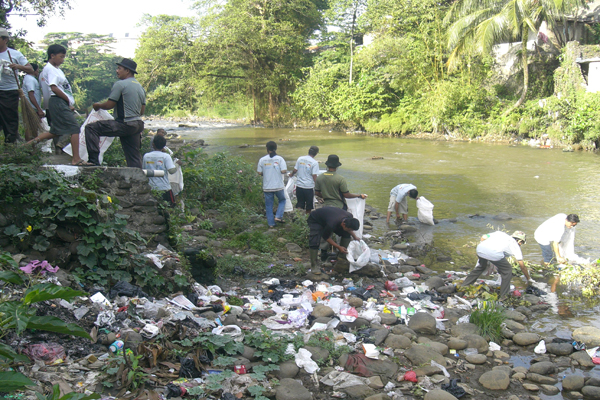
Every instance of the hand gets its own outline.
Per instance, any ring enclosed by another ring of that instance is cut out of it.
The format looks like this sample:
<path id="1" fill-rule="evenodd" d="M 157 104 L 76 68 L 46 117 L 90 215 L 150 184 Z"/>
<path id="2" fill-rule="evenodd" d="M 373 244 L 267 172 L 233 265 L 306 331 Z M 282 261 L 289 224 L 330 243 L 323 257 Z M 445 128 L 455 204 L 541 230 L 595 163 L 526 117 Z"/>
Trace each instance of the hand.
<path id="1" fill-rule="evenodd" d="M 69 106 L 69 108 L 71 111 L 75 111 L 75 110 L 74 106 Z"/>
<path id="2" fill-rule="evenodd" d="M 100 103 L 94 103 L 93 106 L 92 106 L 95 111 L 98 111 L 100 108 Z"/>
<path id="3" fill-rule="evenodd" d="M 37 114 L 39 118 L 44 118 L 45 116 L 45 114 L 43 110 L 37 110 Z"/>
<path id="4" fill-rule="evenodd" d="M 528 284 L 536 283 L 536 282 L 533 278 L 529 278 L 527 281 Z"/>
<path id="5" fill-rule="evenodd" d="M 340 252 L 345 254 L 349 253 L 348 252 L 347 248 L 342 246 L 338 246 L 339 253 Z"/>
<path id="6" fill-rule="evenodd" d="M 568 261 L 564 258 L 559 256 L 558 258 L 557 256 L 557 260 L 560 264 L 564 264 Z"/>
<path id="7" fill-rule="evenodd" d="M 182 161 L 181 160 L 177 160 L 176 163 L 181 166 L 183 165 Z"/>
<path id="8" fill-rule="evenodd" d="M 20 65 L 19 64 L 11 63 L 13 64 L 9 64 L 9 68 L 13 69 L 13 71 L 15 71 L 19 69 L 20 69 Z"/>
<path id="9" fill-rule="evenodd" d="M 366 199 L 368 196 L 366 194 L 362 194 L 360 195 L 361 199 Z"/>

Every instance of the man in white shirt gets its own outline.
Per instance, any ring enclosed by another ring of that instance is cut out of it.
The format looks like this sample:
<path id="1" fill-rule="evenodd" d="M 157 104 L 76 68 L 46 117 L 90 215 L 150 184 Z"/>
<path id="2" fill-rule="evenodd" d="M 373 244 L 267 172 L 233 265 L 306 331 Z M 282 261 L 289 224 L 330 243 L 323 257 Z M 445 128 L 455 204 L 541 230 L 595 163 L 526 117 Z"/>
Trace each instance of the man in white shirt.
<path id="1" fill-rule="evenodd" d="M 263 190 L 265 199 L 266 215 L 269 228 L 275 228 L 275 222 L 283 223 L 283 215 L 286 201 L 284 191 L 283 174 L 287 173 L 287 167 L 284 159 L 276 154 L 277 145 L 274 141 L 270 141 L 266 144 L 267 154 L 258 161 L 257 171 L 263 178 Z M 274 197 L 278 197 L 278 208 L 274 217 L 273 213 Z"/>
<path id="2" fill-rule="evenodd" d="M 293 170 L 289 175 L 290 178 L 297 174 L 296 191 L 297 203 L 296 208 L 305 209 L 308 215 L 314 207 L 314 189 L 319 169 L 318 161 L 313 158 L 318 154 L 319 150 L 318 146 L 311 146 L 308 152 L 308 156 L 303 156 L 299 157 Z"/>
<path id="3" fill-rule="evenodd" d="M 176 172 L 177 169 L 170 155 L 162 151 L 166 145 L 166 140 L 163 136 L 157 135 L 153 138 L 152 147 L 154 151 L 144 154 L 142 164 L 143 169 L 157 171 L 164 171 L 164 175 L 160 177 L 149 177 L 149 183 L 152 188 L 163 192 L 163 199 L 168 202 L 170 206 L 175 206 L 175 200 L 169 180 L 168 174 L 172 174 Z"/>
<path id="4" fill-rule="evenodd" d="M 403 220 L 406 221 L 408 220 L 408 206 L 407 197 L 410 197 L 414 199 L 418 199 L 418 192 L 416 186 L 409 184 L 400 184 L 393 188 L 390 193 L 390 198 L 388 208 L 386 223 L 390 223 L 389 222 L 392 212 L 396 212 L 397 219 L 400 219 L 400 214 L 402 214 Z"/>
<path id="5" fill-rule="evenodd" d="M 523 262 L 523 258 L 520 246 L 526 242 L 526 235 L 521 231 L 516 231 L 510 236 L 503 232 L 498 231 L 489 234 L 487 239 L 481 242 L 477 247 L 476 251 L 479 259 L 477 265 L 459 286 L 467 286 L 473 284 L 488 267 L 488 262 L 492 262 L 496 266 L 501 277 L 501 282 L 499 299 L 503 299 L 508 295 L 510 288 L 510 282 L 512 278 L 512 266 L 506 257 L 514 256 L 518 262 L 520 268 L 527 280 L 528 285 L 531 281 L 529 273 Z"/>
<path id="6" fill-rule="evenodd" d="M 8 47 L 9 37 L 8 31 L 4 28 L 0 28 L 0 72 L 1 76 L 0 83 L 0 128 L 4 133 L 5 143 L 13 143 L 17 141 L 19 137 L 18 131 L 19 117 L 18 109 L 19 107 L 19 98 L 18 85 L 15 76 L 15 71 L 19 70 L 29 74 L 33 73 L 33 69 L 21 52 Z"/>
<path id="7" fill-rule="evenodd" d="M 543 261 L 543 265 L 550 264 L 554 258 L 560 264 L 566 263 L 565 255 L 561 254 L 559 245 L 566 230 L 572 230 L 580 221 L 578 215 L 574 214 L 565 215 L 563 212 L 550 218 L 540 225 L 536 230 L 534 234 L 534 238 L 539 245 L 542 251 Z"/>

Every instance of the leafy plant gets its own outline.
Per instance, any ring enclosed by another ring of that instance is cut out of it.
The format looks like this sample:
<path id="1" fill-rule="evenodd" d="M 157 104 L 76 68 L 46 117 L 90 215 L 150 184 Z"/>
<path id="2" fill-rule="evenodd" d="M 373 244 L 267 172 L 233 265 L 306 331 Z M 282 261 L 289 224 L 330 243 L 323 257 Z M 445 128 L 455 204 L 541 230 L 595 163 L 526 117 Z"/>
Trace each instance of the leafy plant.
<path id="1" fill-rule="evenodd" d="M 37 392 L 34 392 L 39 400 L 94 400 L 102 397 L 98 394 L 94 393 L 90 395 L 87 395 L 84 393 L 71 392 L 61 397 L 60 394 L 60 389 L 59 385 L 53 385 L 52 389 L 52 393 L 45 396 Z"/>
<path id="2" fill-rule="evenodd" d="M 279 363 L 293 358 L 293 356 L 285 353 L 289 343 L 293 343 L 295 338 L 301 334 L 297 333 L 291 337 L 287 335 L 276 333 L 268 329 L 262 324 L 260 331 L 256 331 L 246 335 L 244 339 L 245 344 L 256 349 L 255 356 L 259 357 L 264 361 L 270 363 Z"/>
<path id="3" fill-rule="evenodd" d="M 120 353 L 122 354 L 111 358 L 103 368 L 104 371 L 107 375 L 107 379 L 103 380 L 103 385 L 107 387 L 115 387 L 120 388 L 120 393 L 124 393 L 129 390 L 134 391 L 143 389 L 149 381 L 150 375 L 140 366 L 140 361 L 143 355 L 134 355 L 133 352 L 127 350 Z"/>
<path id="4" fill-rule="evenodd" d="M 328 365 L 331 360 L 337 360 L 341 355 L 351 353 L 353 349 L 346 345 L 336 345 L 334 336 L 331 331 L 317 331 L 312 335 L 307 343 L 308 346 L 314 346 L 322 348 L 329 352 L 329 356 L 325 359 L 320 360 L 318 363 L 322 366 Z"/>
<path id="5" fill-rule="evenodd" d="M 587 265 L 578 266 L 568 265 L 560 270 L 560 277 L 561 283 L 566 284 L 579 291 L 580 291 L 583 296 L 589 298 L 597 296 L 600 291 L 600 261 L 595 262 Z"/>
<path id="6" fill-rule="evenodd" d="M 506 318 L 500 305 L 494 301 L 484 301 L 479 304 L 477 309 L 472 312 L 470 316 L 470 322 L 476 325 L 479 331 L 479 335 L 489 340 L 496 342 L 500 342 L 502 339 L 502 324 Z"/>

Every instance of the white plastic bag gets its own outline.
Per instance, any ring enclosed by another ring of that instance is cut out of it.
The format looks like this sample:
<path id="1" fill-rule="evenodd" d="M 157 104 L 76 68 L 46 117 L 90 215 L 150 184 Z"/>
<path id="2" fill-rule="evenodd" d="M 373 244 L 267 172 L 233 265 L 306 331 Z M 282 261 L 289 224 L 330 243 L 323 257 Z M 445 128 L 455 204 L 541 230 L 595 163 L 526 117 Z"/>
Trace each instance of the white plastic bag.
<path id="1" fill-rule="evenodd" d="M 433 212 L 434 205 L 424 197 L 422 195 L 416 202 L 418 210 L 418 217 L 419 221 L 423 224 L 430 225 L 434 225 Z"/>
<path id="2" fill-rule="evenodd" d="M 366 243 L 362 240 L 358 241 L 352 240 L 347 249 L 348 250 L 347 259 L 350 263 L 349 272 L 351 273 L 358 270 L 367 265 L 370 259 L 370 249 Z"/>
<path id="3" fill-rule="evenodd" d="M 293 212 L 294 207 L 293 207 L 292 203 L 293 193 L 295 189 L 296 178 L 294 177 L 288 179 L 288 181 L 284 190 L 284 194 L 286 202 L 285 205 L 284 212 Z"/>
<path id="4" fill-rule="evenodd" d="M 534 352 L 537 354 L 545 354 L 546 352 L 546 347 L 544 339 L 543 341 L 542 339 L 534 349 Z"/>
<path id="5" fill-rule="evenodd" d="M 312 360 L 312 355 L 307 349 L 301 348 L 295 356 L 295 360 L 296 364 L 299 368 L 303 368 L 308 374 L 312 374 L 320 370 L 316 362 Z"/>
<path id="6" fill-rule="evenodd" d="M 212 333 L 221 336 L 229 336 L 235 340 L 233 341 L 240 342 L 244 340 L 244 334 L 239 326 L 233 325 L 229 325 L 225 326 L 220 326 L 212 330 Z"/>
<path id="7" fill-rule="evenodd" d="M 350 199 L 346 199 L 348 210 L 353 216 L 355 218 L 360 222 L 360 228 L 354 233 L 361 239 L 363 235 L 363 223 L 366 200 L 359 198 L 352 198 Z"/>
<path id="8" fill-rule="evenodd" d="M 80 129 L 79 140 L 79 148 L 80 158 L 85 161 L 89 161 L 86 144 L 85 133 L 85 127 L 91 123 L 103 120 L 113 120 L 114 118 L 105 110 L 100 110 L 91 112 Z M 114 137 L 103 137 L 105 136 L 99 138 L 99 146 L 100 150 L 99 159 L 100 165 L 102 162 L 104 153 L 114 140 Z M 67 153 L 72 156 L 72 151 L 71 144 L 69 144 L 62 149 Z"/>

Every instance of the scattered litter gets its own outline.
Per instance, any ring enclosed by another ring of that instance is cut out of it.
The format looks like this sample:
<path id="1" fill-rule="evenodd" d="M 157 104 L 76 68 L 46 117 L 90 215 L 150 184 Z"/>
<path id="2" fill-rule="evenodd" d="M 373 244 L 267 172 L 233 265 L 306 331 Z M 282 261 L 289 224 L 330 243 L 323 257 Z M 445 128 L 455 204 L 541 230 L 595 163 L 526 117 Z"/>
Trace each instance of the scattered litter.
<path id="1" fill-rule="evenodd" d="M 298 350 L 295 356 L 295 360 L 296 364 L 299 368 L 303 368 L 308 374 L 312 374 L 320 370 L 316 362 L 312 360 L 312 354 L 306 349 L 302 348 Z"/>
<path id="2" fill-rule="evenodd" d="M 65 349 L 62 345 L 55 343 L 50 342 L 46 343 L 30 344 L 23 349 L 23 353 L 25 354 L 34 360 L 40 360 L 49 365 L 59 363 L 64 361 L 66 357 Z"/>
<path id="3" fill-rule="evenodd" d="M 407 371 L 404 375 L 403 380 L 411 382 L 416 383 L 418 382 L 417 377 L 415 372 L 411 370 L 412 371 Z"/>
<path id="4" fill-rule="evenodd" d="M 229 336 L 237 342 L 242 342 L 244 335 L 240 327 L 235 325 L 229 325 L 227 326 L 220 326 L 212 330 L 212 333 L 217 335 L 224 336 Z"/>
<path id="5" fill-rule="evenodd" d="M 543 341 L 542 339 L 534 349 L 534 352 L 537 354 L 545 354 L 546 352 L 546 347 L 544 339 Z"/>

